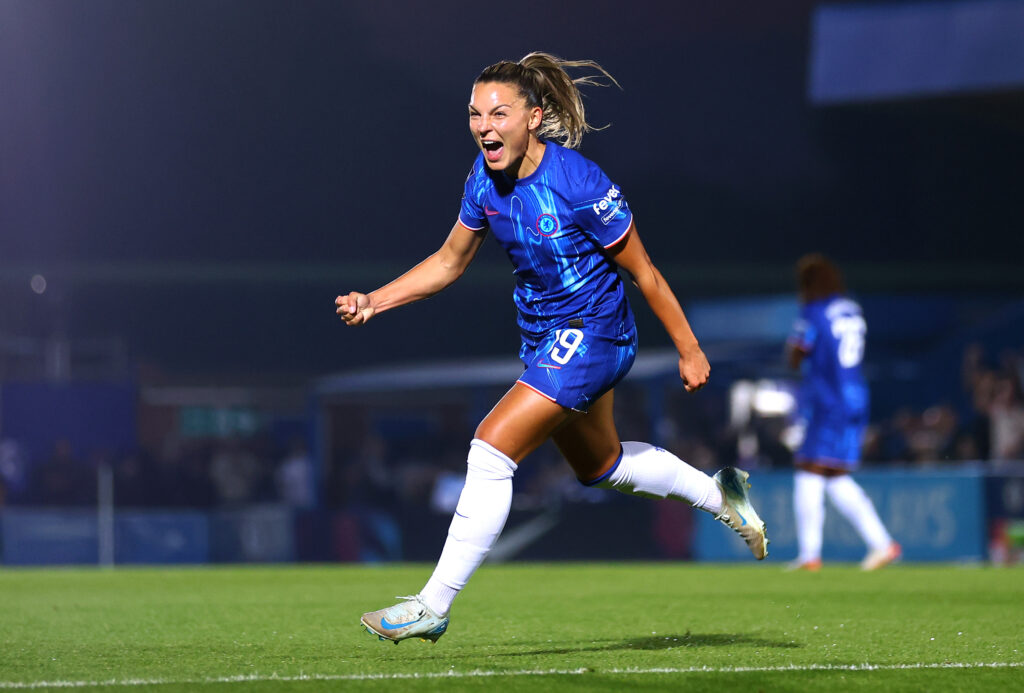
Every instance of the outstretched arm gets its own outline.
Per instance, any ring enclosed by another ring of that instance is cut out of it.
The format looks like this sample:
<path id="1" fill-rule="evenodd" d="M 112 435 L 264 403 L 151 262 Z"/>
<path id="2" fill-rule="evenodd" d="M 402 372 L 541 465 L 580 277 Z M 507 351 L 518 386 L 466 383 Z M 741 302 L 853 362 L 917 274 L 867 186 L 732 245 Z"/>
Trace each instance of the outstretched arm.
<path id="1" fill-rule="evenodd" d="M 390 283 L 368 294 L 353 292 L 336 298 L 336 312 L 347 325 L 361 325 L 377 314 L 403 305 L 430 297 L 450 285 L 462 275 L 475 256 L 485 237 L 485 230 L 474 231 L 457 222 L 440 249 Z"/>
<path id="2" fill-rule="evenodd" d="M 798 370 L 809 352 L 796 343 L 787 343 L 786 348 L 786 357 L 787 363 L 791 369 Z"/>
<path id="3" fill-rule="evenodd" d="M 632 275 L 634 281 L 652 310 L 661 322 L 675 345 L 680 356 L 679 365 L 680 376 L 688 393 L 704 387 L 709 378 L 710 366 L 695 336 L 675 295 L 659 271 L 652 263 L 639 237 L 635 225 L 632 226 L 624 239 L 608 250 L 609 255 L 623 268 Z"/>

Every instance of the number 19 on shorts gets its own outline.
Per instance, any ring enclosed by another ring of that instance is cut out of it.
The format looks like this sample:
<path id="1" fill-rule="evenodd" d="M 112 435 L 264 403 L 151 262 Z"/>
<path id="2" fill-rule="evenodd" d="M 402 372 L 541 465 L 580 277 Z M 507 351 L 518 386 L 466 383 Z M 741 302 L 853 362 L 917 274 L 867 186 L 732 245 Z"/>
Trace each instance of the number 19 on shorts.
<path id="1" fill-rule="evenodd" d="M 556 330 L 556 338 L 554 346 L 550 350 L 549 355 L 554 362 L 564 365 L 569 361 L 582 343 L 584 335 L 582 331 L 578 329 Z"/>

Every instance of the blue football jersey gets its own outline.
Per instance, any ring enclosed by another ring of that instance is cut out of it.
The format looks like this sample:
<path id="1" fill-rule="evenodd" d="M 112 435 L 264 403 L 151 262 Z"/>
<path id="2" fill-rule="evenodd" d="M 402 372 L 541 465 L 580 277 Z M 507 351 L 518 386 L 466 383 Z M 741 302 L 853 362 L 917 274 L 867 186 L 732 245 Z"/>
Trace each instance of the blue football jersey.
<path id="1" fill-rule="evenodd" d="M 583 319 L 591 331 L 617 337 L 633 328 L 633 318 L 616 265 L 603 251 L 625 238 L 633 218 L 619 187 L 612 183 L 599 167 L 576 152 L 549 141 L 537 170 L 518 181 L 488 168 L 482 154 L 478 156 L 467 179 L 459 217 L 460 223 L 474 231 L 489 227 L 513 264 L 516 281 L 514 298 L 524 339 L 537 339 L 575 319 Z"/>
<path id="2" fill-rule="evenodd" d="M 804 415 L 812 421 L 826 419 L 856 420 L 866 418 L 868 410 L 868 390 L 861 371 L 867 327 L 859 304 L 850 298 L 837 295 L 825 299 L 811 302 L 805 305 L 788 341 L 808 354 L 804 361 L 804 378 L 801 388 L 801 406 Z"/>

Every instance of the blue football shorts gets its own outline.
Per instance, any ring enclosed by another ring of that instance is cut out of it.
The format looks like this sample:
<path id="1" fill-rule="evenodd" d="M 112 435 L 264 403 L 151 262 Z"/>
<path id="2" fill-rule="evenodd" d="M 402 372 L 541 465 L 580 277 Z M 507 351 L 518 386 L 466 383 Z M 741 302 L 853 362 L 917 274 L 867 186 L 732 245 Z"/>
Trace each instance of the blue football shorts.
<path id="1" fill-rule="evenodd" d="M 557 404 L 577 411 L 586 412 L 591 404 L 612 388 L 627 374 L 635 359 L 637 346 L 637 335 L 635 325 L 622 335 L 610 336 L 588 326 L 580 319 L 578 327 L 569 326 L 549 332 L 538 339 L 532 339 L 524 334 L 520 355 L 526 369 L 518 381 Z"/>
<path id="2" fill-rule="evenodd" d="M 832 467 L 853 471 L 858 467 L 861 457 L 861 449 L 866 423 L 863 417 L 832 417 L 814 414 L 808 422 L 804 440 L 796 454 L 796 461 L 801 462 L 813 462 Z"/>

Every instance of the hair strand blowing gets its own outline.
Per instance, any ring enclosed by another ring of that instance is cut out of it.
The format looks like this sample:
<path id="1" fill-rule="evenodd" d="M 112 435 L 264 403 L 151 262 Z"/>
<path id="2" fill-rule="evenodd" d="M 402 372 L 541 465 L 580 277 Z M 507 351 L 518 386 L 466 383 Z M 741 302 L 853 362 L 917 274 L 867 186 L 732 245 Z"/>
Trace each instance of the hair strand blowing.
<path id="1" fill-rule="evenodd" d="M 592 60 L 564 60 L 544 52 L 531 52 L 517 62 L 503 61 L 485 68 L 475 80 L 474 84 L 493 82 L 515 85 L 529 108 L 540 107 L 543 112 L 542 121 L 535 134 L 540 138 L 558 141 L 567 148 L 577 149 L 585 132 L 603 129 L 608 126 L 596 127 L 587 122 L 579 85 L 587 85 L 604 87 L 613 84 L 621 89 L 619 83 L 599 64 Z M 569 75 L 567 69 L 591 69 L 590 74 L 574 78 Z"/>

